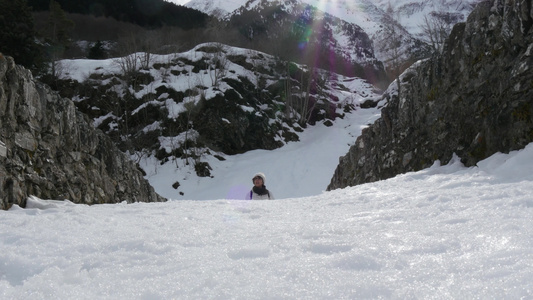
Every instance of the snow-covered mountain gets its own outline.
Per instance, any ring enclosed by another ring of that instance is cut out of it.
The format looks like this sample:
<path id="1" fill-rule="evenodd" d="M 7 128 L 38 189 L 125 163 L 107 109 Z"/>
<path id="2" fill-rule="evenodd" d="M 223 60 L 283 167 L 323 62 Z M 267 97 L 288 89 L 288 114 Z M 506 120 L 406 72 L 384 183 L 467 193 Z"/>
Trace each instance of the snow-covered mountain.
<path id="1" fill-rule="evenodd" d="M 362 6 L 370 7 L 372 4 L 380 11 L 387 11 L 389 4 L 392 11 L 398 14 L 398 20 L 406 30 L 416 37 L 419 37 L 421 33 L 421 27 L 424 23 L 424 17 L 434 15 L 439 16 L 451 24 L 464 21 L 477 3 L 481 2 L 481 0 L 354 0 L 343 0 L 339 2 L 360 2 L 360 5 L 346 5 L 348 11 L 357 12 L 357 7 Z M 358 18 L 352 18 L 350 21 L 358 24 Z M 354 16 L 355 12 L 350 15 Z"/>
<path id="2" fill-rule="evenodd" d="M 295 61 L 345 75 L 361 77 L 376 82 L 373 78 L 385 78 L 383 64 L 374 55 L 374 48 L 371 40 L 364 30 L 355 24 L 347 22 L 320 10 L 299 0 L 285 1 L 259 0 L 257 1 L 250 1 L 230 14 L 227 19 L 228 27 L 236 29 L 247 39 L 259 46 L 265 52 L 276 55 L 288 60 Z"/>
<path id="3" fill-rule="evenodd" d="M 450 25 L 464 21 L 473 8 L 480 0 L 354 0 L 288 0 L 284 1 L 272 0 L 230 0 L 226 1 L 218 0 L 191 0 L 184 5 L 197 9 L 222 19 L 228 19 L 247 10 L 256 9 L 265 3 L 278 4 L 282 6 L 294 5 L 299 3 L 314 6 L 319 10 L 352 24 L 359 26 L 370 38 L 375 43 L 372 51 L 379 60 L 385 62 L 390 54 L 379 45 L 383 40 L 387 40 L 391 26 L 397 27 L 393 29 L 401 34 L 401 53 L 403 53 L 403 59 L 407 61 L 419 58 L 427 54 L 428 49 L 420 40 L 424 40 L 422 28 L 425 24 L 425 17 L 438 19 Z M 394 21 L 394 25 L 389 21 L 392 14 Z"/>
<path id="4" fill-rule="evenodd" d="M 199 1 L 192 0 L 185 4 L 185 6 L 207 13 L 207 14 L 215 16 L 219 18 L 223 18 L 239 8 L 245 4 L 247 0 L 197 0 Z"/>
<path id="5" fill-rule="evenodd" d="M 316 7 L 321 10 L 348 22 L 356 24 L 365 30 L 369 35 L 373 35 L 377 31 L 379 31 L 383 16 L 389 8 L 398 13 L 400 23 L 412 34 L 416 35 L 420 33 L 420 25 L 422 25 L 424 17 L 433 13 L 445 14 L 456 17 L 449 20 L 454 23 L 464 21 L 473 8 L 475 4 L 482 0 L 364 0 L 299 0 L 303 3 L 309 4 Z M 191 0 L 184 4 L 185 6 L 199 10 L 209 14 L 221 17 L 225 17 L 231 14 L 241 7 L 246 6 L 250 7 L 257 4 L 258 0 Z M 278 0 L 267 0 L 272 2 Z"/>

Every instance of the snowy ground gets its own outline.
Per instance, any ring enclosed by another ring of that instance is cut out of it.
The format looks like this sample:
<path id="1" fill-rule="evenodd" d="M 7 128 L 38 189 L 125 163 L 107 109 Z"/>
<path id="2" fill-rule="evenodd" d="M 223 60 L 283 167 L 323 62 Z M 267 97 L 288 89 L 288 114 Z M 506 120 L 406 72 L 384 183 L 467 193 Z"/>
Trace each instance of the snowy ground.
<path id="1" fill-rule="evenodd" d="M 88 206 L 31 199 L 28 209 L 13 208 L 9 211 L 0 211 L 0 298 L 9 299 L 533 299 L 533 172 L 533 143 L 525 149 L 506 155 L 498 154 L 480 163 L 478 167 L 466 168 L 457 162 L 399 176 L 389 180 L 320 194 L 315 196 L 267 201 L 218 200 L 200 201 L 187 200 L 148 204 L 144 203 Z"/>
<path id="2" fill-rule="evenodd" d="M 466 168 L 456 161 L 444 166 L 435 165 L 423 171 L 401 175 L 389 180 L 330 192 L 324 192 L 341 155 L 345 154 L 363 128 L 379 116 L 378 109 L 358 110 L 330 127 L 319 124 L 300 134 L 300 141 L 272 151 L 258 150 L 235 156 L 227 156 L 225 161 L 211 161 L 213 178 L 198 178 L 191 169 L 171 163 L 156 168 L 147 161 L 144 166 L 150 181 L 159 193 L 173 201 L 166 202 L 87 206 L 30 198 L 27 210 L 16 206 L 8 211 L 0 211 L 0 299 L 390 299 L 533 299 L 533 145 L 508 155 L 498 154 L 482 162 L 476 168 Z M 251 176 L 258 171 L 266 172 L 268 187 L 276 197 L 275 201 L 238 201 L 251 187 Z M 182 184 L 177 191 L 171 187 L 176 180 Z"/>
<path id="3" fill-rule="evenodd" d="M 175 162 L 169 162 L 162 166 L 152 159 L 141 162 L 141 166 L 147 173 L 147 179 L 159 194 L 169 199 L 188 200 L 243 199 L 252 187 L 252 178 L 255 173 L 262 172 L 266 174 L 266 185 L 276 199 L 317 195 L 325 191 L 339 162 L 339 157 L 345 155 L 349 149 L 364 128 L 375 121 L 380 116 L 380 110 L 375 109 L 359 109 L 342 119 L 337 119 L 332 127 L 327 127 L 321 123 L 307 128 L 303 133 L 299 133 L 300 142 L 291 142 L 279 149 L 270 151 L 266 150 L 255 150 L 239 155 L 230 156 L 219 154 L 225 158 L 223 162 L 213 157 L 203 158 L 212 166 L 211 177 L 197 177 L 193 165 L 185 166 L 183 161 L 178 162 L 178 168 Z M 180 183 L 180 187 L 176 190 L 172 186 L 176 181 Z"/>

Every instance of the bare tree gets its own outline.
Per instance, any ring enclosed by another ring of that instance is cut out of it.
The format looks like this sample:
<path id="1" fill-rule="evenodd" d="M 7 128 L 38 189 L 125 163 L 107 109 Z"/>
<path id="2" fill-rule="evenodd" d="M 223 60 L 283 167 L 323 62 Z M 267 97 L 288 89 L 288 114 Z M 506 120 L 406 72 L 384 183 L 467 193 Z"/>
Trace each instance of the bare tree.
<path id="1" fill-rule="evenodd" d="M 115 61 L 119 66 L 123 74 L 127 76 L 131 76 L 138 72 L 139 69 L 148 69 L 152 60 L 151 52 L 152 52 L 156 41 L 152 34 L 148 33 L 139 33 L 130 32 L 123 35 L 119 41 L 118 44 L 120 58 Z"/>
<path id="2" fill-rule="evenodd" d="M 394 77 L 397 83 L 398 97 L 400 96 L 400 82 L 399 77 L 401 72 L 401 68 L 403 64 L 402 55 L 402 41 L 401 26 L 399 22 L 400 17 L 399 14 L 394 11 L 390 3 L 382 20 L 385 30 L 379 42 L 380 49 L 386 56 L 385 63 L 388 73 L 393 77 Z"/>
<path id="3" fill-rule="evenodd" d="M 151 32 L 147 32 L 147 33 L 140 36 L 140 42 L 139 44 L 141 53 L 139 55 L 141 69 L 148 70 L 152 61 L 152 55 L 153 51 L 157 48 L 157 43 L 161 43 L 157 35 Z"/>
<path id="4" fill-rule="evenodd" d="M 431 13 L 429 17 L 427 16 L 424 17 L 424 23 L 420 27 L 422 30 L 422 40 L 429 44 L 434 50 L 438 52 L 442 52 L 444 42 L 448 36 L 451 30 L 450 24 L 440 16 L 444 14 L 435 13 Z"/>
<path id="5" fill-rule="evenodd" d="M 54 78 L 58 78 L 63 71 L 63 67 L 58 60 L 62 59 L 66 49 L 70 43 L 70 38 L 71 32 L 74 26 L 74 22 L 68 18 L 64 10 L 63 10 L 58 2 L 51 0 L 49 8 L 50 12 L 45 31 L 46 40 L 48 44 L 48 50 L 51 62 L 50 69 L 50 73 Z"/>
<path id="6" fill-rule="evenodd" d="M 226 46 L 220 43 L 213 43 L 210 45 L 212 48 L 212 52 L 208 54 L 209 59 L 208 66 L 208 70 L 211 81 L 213 87 L 218 87 L 221 79 L 225 77 L 227 73 L 227 69 L 229 64 L 229 60 L 227 59 L 226 52 Z"/>
<path id="7" fill-rule="evenodd" d="M 301 126 L 305 126 L 308 121 L 310 116 L 310 112 L 313 108 L 310 109 L 309 106 L 311 102 L 311 88 L 314 83 L 314 77 L 315 71 L 312 67 L 307 73 L 302 70 L 301 74 L 300 83 L 300 91 L 301 95 L 299 109 L 299 119 L 298 121 Z"/>
<path id="8" fill-rule="evenodd" d="M 130 32 L 122 35 L 118 42 L 118 46 L 119 52 L 120 57 L 114 60 L 121 70 L 121 72 L 124 76 L 129 77 L 138 71 L 139 67 L 139 56 L 137 52 L 139 49 L 138 42 L 136 36 L 133 32 Z"/>
<path id="9" fill-rule="evenodd" d="M 185 134 L 184 138 L 183 151 L 185 158 L 185 165 L 189 165 L 190 152 L 194 152 L 192 148 L 189 144 L 190 135 L 194 132 L 194 124 L 193 120 L 195 116 L 199 110 L 198 104 L 195 98 L 199 98 L 201 101 L 206 99 L 206 91 L 202 88 L 204 85 L 202 81 L 201 76 L 197 76 L 195 82 L 192 82 L 192 78 L 189 76 L 188 85 L 189 87 L 186 94 L 187 94 L 184 100 L 185 113 L 185 128 L 184 132 Z M 197 157 L 193 158 L 193 166 L 198 162 Z"/>
<path id="10" fill-rule="evenodd" d="M 139 60 L 138 57 L 137 53 L 131 53 L 133 54 L 126 55 L 122 57 L 115 59 L 114 62 L 118 65 L 120 69 L 122 74 L 128 78 L 138 71 Z"/>
<path id="11" fill-rule="evenodd" d="M 153 53 L 165 55 L 177 53 L 183 48 L 183 44 L 181 36 L 183 33 L 181 29 L 170 26 L 165 26 L 159 30 L 153 32 L 153 42 L 152 51 Z"/>
<path id="12" fill-rule="evenodd" d="M 284 69 L 286 73 L 285 72 L 284 88 L 283 93 L 285 104 L 285 118 L 288 120 L 292 119 L 293 103 L 293 88 L 291 75 L 290 68 L 290 63 L 286 61 L 281 61 L 281 60 L 278 62 L 285 65 Z"/>
<path id="13" fill-rule="evenodd" d="M 186 165 L 189 165 L 189 148 L 188 144 L 190 131 L 193 130 L 193 124 L 192 117 L 193 111 L 195 107 L 195 102 L 193 101 L 188 101 L 190 102 L 185 102 L 184 104 L 186 111 L 186 126 L 185 130 L 184 149 L 184 156 L 185 154 Z"/>

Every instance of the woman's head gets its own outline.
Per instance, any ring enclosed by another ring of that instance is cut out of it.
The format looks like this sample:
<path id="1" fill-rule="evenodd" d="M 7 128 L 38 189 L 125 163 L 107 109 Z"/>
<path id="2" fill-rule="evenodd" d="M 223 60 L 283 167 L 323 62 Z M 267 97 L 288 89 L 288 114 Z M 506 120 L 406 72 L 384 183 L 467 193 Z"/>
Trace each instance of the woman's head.
<path id="1" fill-rule="evenodd" d="M 256 173 L 253 177 L 252 182 L 253 180 L 254 186 L 262 187 L 261 186 L 265 185 L 266 180 L 266 176 L 263 173 L 259 172 L 261 173 Z"/>

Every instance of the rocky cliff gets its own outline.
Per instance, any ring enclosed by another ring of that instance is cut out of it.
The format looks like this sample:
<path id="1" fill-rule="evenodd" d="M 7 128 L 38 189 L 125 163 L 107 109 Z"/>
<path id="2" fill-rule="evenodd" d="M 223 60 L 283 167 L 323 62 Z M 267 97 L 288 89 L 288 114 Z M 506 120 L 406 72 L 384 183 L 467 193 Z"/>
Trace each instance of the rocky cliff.
<path id="1" fill-rule="evenodd" d="M 400 77 L 400 90 L 394 82 L 383 97 L 388 103 L 382 110 L 382 116 L 371 126 L 365 129 L 347 155 L 342 157 L 329 186 L 328 190 L 389 178 L 401 173 L 418 170 L 431 166 L 437 159 L 446 164 L 456 153 L 465 165 L 471 166 L 497 152 L 507 152 L 522 148 L 533 140 L 533 28 L 533 1 L 493 0 L 481 2 L 465 22 L 455 26 L 441 54 L 415 64 Z"/>
<path id="2" fill-rule="evenodd" d="M 46 199 L 67 199 L 77 203 L 93 204 L 101 203 L 166 201 L 159 196 L 143 177 L 141 170 L 121 152 L 116 147 L 107 136 L 100 131 L 94 129 L 86 116 L 77 111 L 73 102 L 54 93 L 45 85 L 35 81 L 29 71 L 15 64 L 12 58 L 0 55 L 0 209 L 9 209 L 14 203 L 24 207 L 28 196 L 33 195 Z"/>

